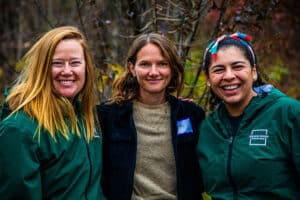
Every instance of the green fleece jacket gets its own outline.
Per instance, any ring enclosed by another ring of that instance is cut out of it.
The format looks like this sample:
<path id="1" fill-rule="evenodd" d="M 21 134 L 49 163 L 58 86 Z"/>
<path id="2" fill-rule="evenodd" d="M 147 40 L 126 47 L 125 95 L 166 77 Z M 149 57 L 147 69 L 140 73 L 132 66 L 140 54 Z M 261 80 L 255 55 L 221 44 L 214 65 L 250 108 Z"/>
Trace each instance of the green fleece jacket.
<path id="1" fill-rule="evenodd" d="M 35 131 L 37 127 L 37 121 L 31 118 L 21 110 L 10 117 L 3 120 L 0 124 L 0 199 L 24 199 L 33 200 L 50 199 L 65 200 L 82 199 L 100 200 L 104 199 L 100 184 L 100 180 L 102 168 L 102 140 L 98 132 L 88 144 L 83 135 L 84 131 L 83 124 L 78 120 L 79 126 L 82 134 L 80 137 L 71 133 L 69 135 L 69 140 L 67 140 L 58 133 L 57 142 L 50 136 L 46 130 L 41 130 L 40 141 L 35 135 Z M 2 115 L 7 115 L 7 107 L 4 106 Z"/>
<path id="2" fill-rule="evenodd" d="M 200 134 L 197 147 L 197 151 L 198 159 L 203 177 L 203 181 L 206 192 L 214 199 L 248 199 L 255 200 L 294 199 L 300 199 L 300 102 L 288 97 L 274 88 L 268 92 L 263 91 L 257 96 L 253 98 L 245 110 L 242 118 L 236 133 L 231 132 L 228 114 L 223 104 L 220 105 L 215 112 L 210 115 L 202 124 L 200 128 Z"/>

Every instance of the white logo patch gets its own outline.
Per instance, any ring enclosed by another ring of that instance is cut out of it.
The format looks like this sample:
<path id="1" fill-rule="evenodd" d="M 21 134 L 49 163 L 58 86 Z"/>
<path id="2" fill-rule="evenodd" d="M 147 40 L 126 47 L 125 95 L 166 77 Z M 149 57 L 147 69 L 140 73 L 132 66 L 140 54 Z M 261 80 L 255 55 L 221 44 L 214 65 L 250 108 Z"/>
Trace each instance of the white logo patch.
<path id="1" fill-rule="evenodd" d="M 268 134 L 268 129 L 255 129 L 257 130 L 252 130 L 250 135 L 249 138 L 250 138 L 249 143 L 250 146 L 266 146 L 268 137 L 269 137 Z"/>

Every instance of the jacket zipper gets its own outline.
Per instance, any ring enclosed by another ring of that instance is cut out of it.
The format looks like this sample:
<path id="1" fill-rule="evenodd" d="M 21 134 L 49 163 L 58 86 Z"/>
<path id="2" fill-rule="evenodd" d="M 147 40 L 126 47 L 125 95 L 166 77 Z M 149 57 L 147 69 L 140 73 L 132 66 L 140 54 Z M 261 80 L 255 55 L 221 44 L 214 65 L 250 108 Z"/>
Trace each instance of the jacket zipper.
<path id="1" fill-rule="evenodd" d="M 235 138 L 235 136 L 231 136 L 229 139 L 229 150 L 227 164 L 227 174 L 229 181 L 230 184 L 233 190 L 233 200 L 237 200 L 238 198 L 238 193 L 236 185 L 233 179 L 231 171 L 232 157 L 233 145 Z"/>
<path id="2" fill-rule="evenodd" d="M 86 185 L 85 192 L 85 199 L 88 199 L 88 195 L 87 197 L 89 185 L 91 184 L 92 168 L 91 157 L 87 141 L 86 139 L 85 130 L 84 126 L 82 126 L 83 124 L 81 120 L 80 119 L 80 123 L 78 123 L 79 129 L 80 129 L 80 133 L 83 138 L 86 149 L 88 159 L 89 167 L 90 168 L 89 171 L 88 184 Z"/>

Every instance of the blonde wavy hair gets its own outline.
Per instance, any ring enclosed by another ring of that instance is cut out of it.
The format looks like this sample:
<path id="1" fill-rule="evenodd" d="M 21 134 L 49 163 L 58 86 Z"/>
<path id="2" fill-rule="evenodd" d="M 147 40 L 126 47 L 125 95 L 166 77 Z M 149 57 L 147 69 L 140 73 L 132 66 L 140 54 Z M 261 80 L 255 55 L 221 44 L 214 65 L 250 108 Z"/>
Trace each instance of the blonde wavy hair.
<path id="1" fill-rule="evenodd" d="M 74 39 L 80 43 L 83 49 L 86 66 L 86 78 L 84 86 L 78 95 L 76 100 L 81 101 L 81 109 L 86 132 L 87 141 L 89 141 L 93 138 L 96 124 L 95 119 L 94 109 L 97 102 L 97 98 L 94 82 L 94 67 L 91 54 L 84 36 L 76 27 L 70 26 L 65 26 L 61 27 L 55 28 L 46 33 L 38 40 L 24 56 L 21 61 L 23 68 L 16 82 L 12 87 L 6 100 L 9 107 L 12 111 L 11 115 L 22 109 L 32 118 L 35 118 L 38 122 L 37 133 L 39 137 L 41 128 L 47 129 L 52 138 L 56 139 L 58 132 L 64 136 L 67 140 L 70 131 L 80 136 L 79 126 L 78 128 L 76 114 L 72 102 L 65 98 L 54 93 L 51 78 L 51 65 L 53 56 L 57 45 L 63 40 Z"/>
<path id="2" fill-rule="evenodd" d="M 127 101 L 138 98 L 139 92 L 139 85 L 136 78 L 132 75 L 129 68 L 130 64 L 135 65 L 137 57 L 138 52 L 146 45 L 150 43 L 155 45 L 161 49 L 162 55 L 166 58 L 170 65 L 172 73 L 171 81 L 167 87 L 166 92 L 169 93 L 176 93 L 177 97 L 183 89 L 183 79 L 184 67 L 177 52 L 175 45 L 167 38 L 157 33 L 149 33 L 147 34 L 143 34 L 136 38 L 130 48 L 127 57 L 125 65 L 126 66 L 124 72 L 114 81 L 113 85 L 112 100 L 110 103 L 114 103 L 121 104 Z"/>

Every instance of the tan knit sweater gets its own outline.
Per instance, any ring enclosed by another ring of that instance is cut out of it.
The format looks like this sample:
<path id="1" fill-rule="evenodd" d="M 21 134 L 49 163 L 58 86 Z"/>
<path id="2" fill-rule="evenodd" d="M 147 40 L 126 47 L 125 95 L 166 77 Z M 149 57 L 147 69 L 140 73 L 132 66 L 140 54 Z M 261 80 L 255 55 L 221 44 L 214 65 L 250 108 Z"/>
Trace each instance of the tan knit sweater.
<path id="1" fill-rule="evenodd" d="M 135 101 L 133 105 L 133 113 L 134 121 L 137 132 L 137 155 L 132 200 L 149 200 L 153 199 L 169 200 L 176 199 L 176 170 L 174 154 L 172 145 L 170 111 L 170 105 L 166 103 L 158 105 L 147 105 L 137 101 Z"/>

